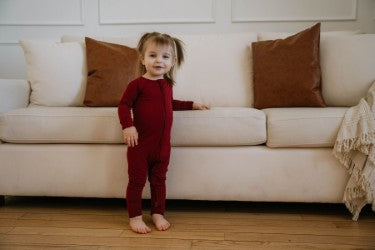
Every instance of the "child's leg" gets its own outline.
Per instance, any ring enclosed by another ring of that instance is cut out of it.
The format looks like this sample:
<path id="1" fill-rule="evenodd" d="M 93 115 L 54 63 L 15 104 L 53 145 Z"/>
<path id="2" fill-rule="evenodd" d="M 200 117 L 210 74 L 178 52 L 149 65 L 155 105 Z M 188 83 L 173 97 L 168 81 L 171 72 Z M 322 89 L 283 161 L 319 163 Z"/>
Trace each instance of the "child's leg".
<path id="1" fill-rule="evenodd" d="M 154 156 L 154 160 L 151 165 L 149 171 L 149 176 L 148 176 L 150 184 L 151 190 L 151 214 L 159 214 L 164 215 L 165 210 L 166 188 L 166 176 L 170 159 L 170 155 L 171 149 L 170 143 L 166 143 L 161 145 L 158 152 Z M 164 140 L 168 142 L 170 140 Z"/>
<path id="2" fill-rule="evenodd" d="M 157 213 L 158 214 L 164 215 L 165 210 L 166 190 L 166 175 L 168 167 L 169 161 L 160 161 L 152 165 L 149 171 L 149 179 L 151 190 L 151 214 Z"/>
<path id="3" fill-rule="evenodd" d="M 128 148 L 127 158 L 128 160 L 128 170 L 129 182 L 127 188 L 126 199 L 129 216 L 129 224 L 132 230 L 137 233 L 145 234 L 150 232 L 151 230 L 144 222 L 142 218 L 142 191 L 146 181 L 147 175 L 148 165 L 145 156 L 140 153 L 141 152 L 140 148 Z"/>
<path id="4" fill-rule="evenodd" d="M 160 230 L 166 230 L 170 227 L 170 223 L 164 218 L 165 207 L 166 193 L 166 187 L 165 183 L 166 179 L 166 175 L 169 162 L 169 158 L 168 161 L 164 161 L 158 162 L 151 167 L 149 174 L 149 178 L 151 189 L 151 209 L 152 219 L 156 227 Z"/>
<path id="5" fill-rule="evenodd" d="M 166 143 L 162 144 L 158 152 L 155 156 L 154 160 L 149 170 L 149 180 L 151 188 L 151 214 L 159 214 L 164 215 L 165 210 L 166 190 L 166 176 L 170 159 L 171 148 L 169 140 L 165 139 Z"/>
<path id="6" fill-rule="evenodd" d="M 129 215 L 129 218 L 135 217 L 141 215 L 142 215 L 142 192 L 146 182 L 148 169 L 148 164 L 146 158 L 142 153 L 140 149 L 136 147 L 132 148 L 129 147 L 127 152 L 128 166 L 128 172 L 129 180 L 127 188 L 126 197 L 127 206 Z"/>

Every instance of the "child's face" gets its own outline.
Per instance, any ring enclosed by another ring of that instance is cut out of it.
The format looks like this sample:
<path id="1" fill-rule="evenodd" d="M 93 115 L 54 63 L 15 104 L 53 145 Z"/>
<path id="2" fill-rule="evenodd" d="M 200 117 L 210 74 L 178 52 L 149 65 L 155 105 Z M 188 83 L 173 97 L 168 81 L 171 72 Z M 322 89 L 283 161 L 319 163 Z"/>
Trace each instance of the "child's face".
<path id="1" fill-rule="evenodd" d="M 147 47 L 144 55 L 142 58 L 142 63 L 146 69 L 146 75 L 150 78 L 155 79 L 159 79 L 163 78 L 166 73 L 168 73 L 175 62 L 175 60 L 171 46 L 165 45 L 159 45 L 155 43 L 150 43 Z"/>

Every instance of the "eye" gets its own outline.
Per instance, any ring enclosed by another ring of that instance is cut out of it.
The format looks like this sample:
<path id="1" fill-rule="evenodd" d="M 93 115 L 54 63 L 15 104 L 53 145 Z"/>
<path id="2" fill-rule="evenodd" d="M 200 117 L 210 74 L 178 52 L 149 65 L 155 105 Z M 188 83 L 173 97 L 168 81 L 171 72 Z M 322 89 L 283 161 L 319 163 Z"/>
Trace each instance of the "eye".
<path id="1" fill-rule="evenodd" d="M 163 58 L 165 59 L 169 59 L 171 57 L 168 55 L 164 55 Z"/>
<path id="2" fill-rule="evenodd" d="M 149 54 L 149 56 L 153 58 L 157 56 L 154 54 Z"/>

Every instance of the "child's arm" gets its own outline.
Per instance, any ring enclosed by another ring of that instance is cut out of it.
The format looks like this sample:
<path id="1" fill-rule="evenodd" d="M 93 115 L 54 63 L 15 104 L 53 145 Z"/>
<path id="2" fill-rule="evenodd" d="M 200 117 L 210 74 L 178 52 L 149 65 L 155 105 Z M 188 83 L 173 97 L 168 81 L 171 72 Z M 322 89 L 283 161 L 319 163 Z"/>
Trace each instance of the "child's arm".
<path id="1" fill-rule="evenodd" d="M 133 125 L 133 121 L 131 115 L 131 109 L 135 100 L 136 100 L 138 94 L 138 90 L 137 85 L 135 82 L 131 82 L 127 87 L 125 92 L 119 103 L 118 108 L 118 114 L 123 131 L 123 137 L 126 144 L 131 147 L 138 145 L 138 134 L 136 129 Z"/>
<path id="2" fill-rule="evenodd" d="M 198 103 L 190 101 L 184 101 L 176 100 L 172 100 L 173 108 L 173 110 L 205 110 L 210 109 L 210 106 L 208 105 Z"/>
<path id="3" fill-rule="evenodd" d="M 172 99 L 174 100 L 172 100 L 173 110 L 192 110 L 193 108 L 193 102 L 191 101 L 184 101 Z"/>
<path id="4" fill-rule="evenodd" d="M 127 87 L 119 103 L 118 108 L 118 114 L 122 129 L 133 126 L 133 121 L 131 115 L 131 109 L 135 100 L 136 100 L 138 93 L 138 88 L 136 82 L 130 82 Z"/>
<path id="5" fill-rule="evenodd" d="M 201 103 L 195 103 L 191 101 L 185 101 L 177 100 L 173 99 L 173 90 L 172 92 L 172 100 L 173 110 L 177 111 L 180 110 L 201 110 L 210 109 L 209 105 L 199 104 Z"/>
<path id="6" fill-rule="evenodd" d="M 206 110 L 210 109 L 210 105 L 201 104 L 199 103 L 193 103 L 193 110 Z"/>

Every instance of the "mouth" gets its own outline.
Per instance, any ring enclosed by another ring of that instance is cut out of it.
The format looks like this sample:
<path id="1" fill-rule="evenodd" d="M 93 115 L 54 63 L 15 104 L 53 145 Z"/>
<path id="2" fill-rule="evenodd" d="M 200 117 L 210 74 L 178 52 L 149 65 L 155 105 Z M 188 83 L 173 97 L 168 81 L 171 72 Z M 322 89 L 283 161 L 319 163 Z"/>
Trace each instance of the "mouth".
<path id="1" fill-rule="evenodd" d="M 161 66 L 153 66 L 153 68 L 158 69 L 163 69 L 163 67 Z"/>

